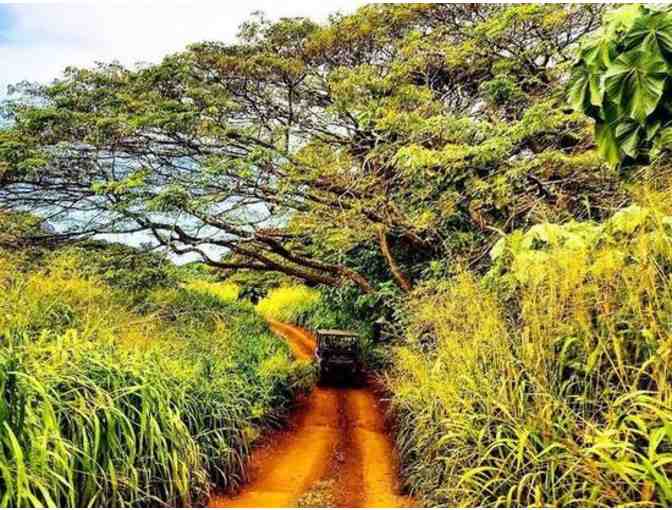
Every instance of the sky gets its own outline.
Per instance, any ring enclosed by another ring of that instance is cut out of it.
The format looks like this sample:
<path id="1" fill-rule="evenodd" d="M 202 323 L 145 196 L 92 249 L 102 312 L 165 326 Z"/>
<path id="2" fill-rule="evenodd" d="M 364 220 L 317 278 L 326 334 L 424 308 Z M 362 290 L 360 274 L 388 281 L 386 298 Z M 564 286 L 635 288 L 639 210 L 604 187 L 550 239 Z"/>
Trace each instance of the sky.
<path id="1" fill-rule="evenodd" d="M 351 12 L 366 2 L 355 0 L 306 1 L 231 0 L 218 2 L 194 1 L 181 3 L 164 0 L 127 2 L 123 3 L 100 0 L 81 3 L 5 3 L 0 0 L 0 98 L 6 93 L 7 85 L 24 80 L 35 81 L 48 81 L 58 76 L 66 66 L 88 66 L 97 61 L 107 62 L 116 60 L 128 66 L 138 62 L 157 62 L 165 55 L 181 50 L 188 44 L 204 40 L 233 41 L 239 25 L 255 11 L 262 11 L 271 19 L 288 16 L 307 16 L 322 22 L 334 11 Z"/>

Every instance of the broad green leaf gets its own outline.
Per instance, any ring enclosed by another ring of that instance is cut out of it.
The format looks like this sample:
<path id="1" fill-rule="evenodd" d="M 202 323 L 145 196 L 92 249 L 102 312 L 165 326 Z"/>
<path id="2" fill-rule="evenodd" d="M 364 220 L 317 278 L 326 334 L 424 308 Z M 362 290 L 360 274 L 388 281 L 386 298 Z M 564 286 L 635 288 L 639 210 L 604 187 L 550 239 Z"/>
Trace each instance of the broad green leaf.
<path id="1" fill-rule="evenodd" d="M 649 123 L 646 127 L 646 140 L 650 142 L 659 132 L 663 122 L 659 119 Z"/>
<path id="2" fill-rule="evenodd" d="M 627 4 L 604 15 L 604 21 L 607 25 L 607 32 L 610 37 L 614 36 L 616 32 L 624 30 L 629 30 L 633 25 L 635 21 L 643 12 L 642 6 L 639 4 Z"/>
<path id="3" fill-rule="evenodd" d="M 639 124 L 631 120 L 626 120 L 626 121 L 616 125 L 614 134 L 622 152 L 632 158 L 636 158 L 639 152 L 638 148 L 642 133 L 642 129 Z"/>
<path id="4" fill-rule="evenodd" d="M 594 71 L 600 71 L 607 67 L 612 63 L 616 56 L 615 45 L 613 40 L 603 35 L 592 40 L 589 44 L 585 46 L 581 52 L 581 60 L 590 68 Z"/>
<path id="5" fill-rule="evenodd" d="M 598 147 L 599 154 L 606 160 L 609 165 L 615 166 L 620 163 L 621 157 L 613 126 L 606 122 L 597 122 L 595 126 L 595 137 Z"/>
<path id="6" fill-rule="evenodd" d="M 621 119 L 621 115 L 619 113 L 619 107 L 612 102 L 605 99 L 603 106 L 599 113 L 600 113 L 600 119 L 607 123 L 612 125 L 616 125 Z"/>
<path id="7" fill-rule="evenodd" d="M 672 149 L 672 127 L 668 127 L 661 130 L 659 134 L 656 138 L 651 151 L 651 157 L 657 157 L 662 151 Z"/>
<path id="8" fill-rule="evenodd" d="M 641 123 L 653 112 L 660 101 L 668 74 L 667 66 L 660 56 L 639 51 L 631 51 L 618 57 L 613 65 L 609 67 L 604 77 L 604 83 L 607 96 L 619 106 L 623 114 Z"/>
<path id="9" fill-rule="evenodd" d="M 667 12 L 657 12 L 647 16 L 639 16 L 634 22 L 631 28 L 624 38 L 623 42 L 627 50 L 634 48 L 644 49 L 651 52 L 661 50 L 672 53 L 672 15 Z"/>
<path id="10" fill-rule="evenodd" d="M 601 106 L 603 93 L 600 87 L 599 78 L 598 74 L 592 72 L 587 68 L 583 66 L 578 66 L 573 69 L 568 86 L 568 95 L 567 100 L 571 107 L 578 111 L 586 112 L 591 106 Z"/>

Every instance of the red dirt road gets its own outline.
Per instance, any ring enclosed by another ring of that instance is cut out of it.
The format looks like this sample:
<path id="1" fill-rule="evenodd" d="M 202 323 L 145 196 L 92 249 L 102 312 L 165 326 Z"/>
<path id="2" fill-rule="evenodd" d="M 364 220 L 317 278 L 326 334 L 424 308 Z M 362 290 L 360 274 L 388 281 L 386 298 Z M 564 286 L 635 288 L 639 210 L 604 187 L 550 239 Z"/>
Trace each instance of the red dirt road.
<path id="1" fill-rule="evenodd" d="M 375 393 L 367 388 L 330 388 L 316 387 L 300 406 L 290 421 L 288 428 L 267 438 L 264 444 L 254 450 L 250 460 L 249 480 L 236 495 L 219 495 L 210 500 L 209 507 L 284 507 L 307 506 L 369 507 L 401 507 L 414 506 L 414 501 L 400 494 L 397 473 L 397 461 L 392 442 L 386 431 L 383 412 Z M 312 359 L 316 340 L 303 329 L 273 321 L 271 326 L 275 333 L 285 338 L 296 356 L 301 359 Z"/>

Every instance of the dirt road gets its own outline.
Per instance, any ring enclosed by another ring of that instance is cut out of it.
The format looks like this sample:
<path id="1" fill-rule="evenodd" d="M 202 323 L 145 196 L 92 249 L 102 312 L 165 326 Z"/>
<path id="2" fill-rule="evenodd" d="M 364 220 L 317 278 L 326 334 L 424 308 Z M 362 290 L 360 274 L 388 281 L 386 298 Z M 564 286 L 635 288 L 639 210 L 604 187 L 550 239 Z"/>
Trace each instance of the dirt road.
<path id="1" fill-rule="evenodd" d="M 384 418 L 376 395 L 369 388 L 331 388 L 317 387 L 300 405 L 286 430 L 273 434 L 259 447 L 254 450 L 250 462 L 250 480 L 237 495 L 221 495 L 210 500 L 210 507 L 272 507 L 315 506 L 361 507 L 393 507 L 414 506 L 412 501 L 398 493 L 397 464 L 392 442 L 385 429 Z M 276 333 L 286 339 L 297 357 L 307 360 L 313 356 L 315 341 L 311 335 L 300 328 L 272 321 L 271 326 Z"/>

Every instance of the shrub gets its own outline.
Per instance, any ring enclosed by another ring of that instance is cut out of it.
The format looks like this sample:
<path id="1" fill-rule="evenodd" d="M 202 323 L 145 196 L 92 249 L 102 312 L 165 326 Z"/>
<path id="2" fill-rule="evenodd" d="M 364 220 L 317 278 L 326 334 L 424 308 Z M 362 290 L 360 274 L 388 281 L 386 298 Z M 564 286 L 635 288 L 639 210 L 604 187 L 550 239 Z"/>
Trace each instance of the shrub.
<path id="1" fill-rule="evenodd" d="M 595 139 L 600 153 L 612 166 L 620 163 L 647 162 L 669 148 L 672 141 L 672 119 L 667 101 L 671 80 L 669 68 L 672 61 L 672 10 L 667 6 L 646 6 L 631 4 L 607 13 L 603 27 L 584 42 L 573 69 L 568 91 L 568 99 L 572 107 L 595 119 Z"/>
<path id="2" fill-rule="evenodd" d="M 75 265 L 84 276 L 95 276 L 102 280 L 111 287 L 133 293 L 142 293 L 155 288 L 176 286 L 177 280 L 174 275 L 173 266 L 165 255 L 153 252 L 148 252 L 118 243 L 110 243 L 102 241 L 90 241 L 57 251 L 55 255 L 56 259 L 66 256 L 76 258 Z"/>
<path id="3" fill-rule="evenodd" d="M 193 280 L 186 284 L 186 288 L 199 292 L 210 294 L 223 301 L 235 301 L 239 298 L 240 288 L 237 284 L 222 282 L 213 282 L 202 280 Z"/>

